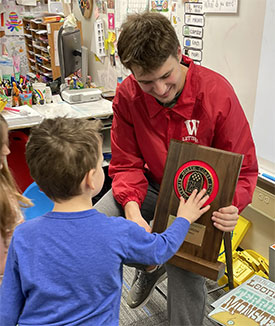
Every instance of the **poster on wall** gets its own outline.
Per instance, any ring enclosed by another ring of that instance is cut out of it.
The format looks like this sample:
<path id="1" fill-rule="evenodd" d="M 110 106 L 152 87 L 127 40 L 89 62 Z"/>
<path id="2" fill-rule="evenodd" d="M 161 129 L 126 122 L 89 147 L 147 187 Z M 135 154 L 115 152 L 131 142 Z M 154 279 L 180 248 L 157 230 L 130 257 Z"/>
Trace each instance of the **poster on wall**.
<path id="1" fill-rule="evenodd" d="M 140 12 L 148 11 L 149 6 L 148 4 L 148 0 L 128 0 L 128 3 L 127 14 L 142 13 Z"/>
<path id="2" fill-rule="evenodd" d="M 22 14 L 24 9 L 23 6 L 16 6 L 15 3 L 8 2 L 4 7 L 5 12 L 4 19 L 5 35 L 13 35 L 11 36 L 23 35 L 23 27 Z"/>
<path id="3" fill-rule="evenodd" d="M 177 35 L 181 35 L 181 30 L 183 22 L 183 16 L 184 18 L 183 11 L 183 7 L 181 1 L 172 1 L 171 8 L 171 22 L 174 27 L 176 31 Z M 179 37 L 179 40 L 181 47 L 183 46 L 182 39 L 183 38 Z"/>
<path id="4" fill-rule="evenodd" d="M 119 0 L 121 1 L 116 1 L 115 8 L 115 19 L 116 17 L 115 23 L 115 27 L 119 29 L 124 21 L 126 20 L 127 16 L 128 15 L 137 13 L 141 13 L 149 10 L 149 0 Z"/>
<path id="5" fill-rule="evenodd" d="M 163 14 L 168 17 L 169 17 L 169 12 L 171 7 L 170 4 L 171 1 L 167 0 L 152 0 L 151 2 L 150 0 L 150 5 L 149 10 L 152 12 L 158 12 Z"/>
<path id="6" fill-rule="evenodd" d="M 99 18 L 100 14 L 106 15 L 107 13 L 107 1 L 103 0 L 96 0 L 94 4 L 95 8 L 94 6 L 94 14 L 93 12 L 95 20 L 97 20 Z"/>
<path id="7" fill-rule="evenodd" d="M 120 29 L 121 26 L 124 21 L 126 20 L 127 16 L 127 0 L 116 1 L 115 12 L 115 27 L 116 29 Z"/>
<path id="8" fill-rule="evenodd" d="M 25 43 L 24 38 L 21 36 L 5 36 L 1 38 L 0 39 L 1 51 L 1 55 L 4 55 L 9 57 L 12 58 L 14 73 L 19 73 L 23 75 L 24 75 L 29 71 L 27 58 L 26 54 Z"/>
<path id="9" fill-rule="evenodd" d="M 225 0 L 202 0 L 203 5 L 204 7 L 204 11 L 207 13 L 237 13 L 238 5 L 238 0 L 229 0 L 231 1 Z"/>

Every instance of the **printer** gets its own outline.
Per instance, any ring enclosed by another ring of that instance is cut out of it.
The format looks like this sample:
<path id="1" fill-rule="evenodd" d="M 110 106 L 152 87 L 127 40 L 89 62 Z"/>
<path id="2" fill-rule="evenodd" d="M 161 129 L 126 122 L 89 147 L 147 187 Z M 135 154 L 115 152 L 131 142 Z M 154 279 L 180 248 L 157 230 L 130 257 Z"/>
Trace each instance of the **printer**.
<path id="1" fill-rule="evenodd" d="M 63 100 L 70 104 L 74 104 L 79 103 L 88 102 L 100 100 L 101 98 L 102 91 L 98 89 L 94 88 L 86 88 L 82 89 L 66 89 L 61 92 L 61 93 Z"/>

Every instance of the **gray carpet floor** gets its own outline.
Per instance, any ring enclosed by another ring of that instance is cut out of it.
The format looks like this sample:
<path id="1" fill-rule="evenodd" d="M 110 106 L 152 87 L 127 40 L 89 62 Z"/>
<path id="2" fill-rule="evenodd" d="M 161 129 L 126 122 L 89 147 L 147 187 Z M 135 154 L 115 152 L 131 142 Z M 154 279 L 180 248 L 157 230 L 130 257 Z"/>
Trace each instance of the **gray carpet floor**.
<path id="1" fill-rule="evenodd" d="M 167 319 L 166 306 L 166 300 L 161 293 L 156 290 L 154 290 L 151 298 L 148 302 L 143 308 L 131 309 L 128 306 L 126 302 L 127 295 L 133 279 L 134 275 L 134 268 L 124 266 L 124 277 L 121 303 L 120 312 L 120 326 L 151 326 L 155 325 L 162 326 L 168 326 L 169 324 Z M 218 298 L 226 293 L 224 290 L 218 290 L 207 295 L 207 303 L 205 316 L 203 326 L 214 326 L 218 325 L 218 324 L 210 320 L 207 316 L 213 309 L 210 304 L 218 299 Z M 209 280 L 208 279 L 206 284 L 208 291 L 217 287 L 218 286 L 216 282 Z M 164 280 L 158 287 L 165 295 L 167 292 L 167 280 Z"/>

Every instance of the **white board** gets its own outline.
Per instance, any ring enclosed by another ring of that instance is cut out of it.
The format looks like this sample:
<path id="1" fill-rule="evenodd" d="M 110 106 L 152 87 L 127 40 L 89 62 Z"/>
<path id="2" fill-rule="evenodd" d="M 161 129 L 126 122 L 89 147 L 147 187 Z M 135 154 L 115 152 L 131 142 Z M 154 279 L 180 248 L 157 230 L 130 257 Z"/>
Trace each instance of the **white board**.
<path id="1" fill-rule="evenodd" d="M 261 55 L 258 78 L 255 108 L 253 124 L 253 134 L 256 145 L 257 153 L 261 167 L 275 175 L 275 61 L 275 11 L 275 0 L 267 0 L 266 5 L 264 28 L 262 42 Z"/>

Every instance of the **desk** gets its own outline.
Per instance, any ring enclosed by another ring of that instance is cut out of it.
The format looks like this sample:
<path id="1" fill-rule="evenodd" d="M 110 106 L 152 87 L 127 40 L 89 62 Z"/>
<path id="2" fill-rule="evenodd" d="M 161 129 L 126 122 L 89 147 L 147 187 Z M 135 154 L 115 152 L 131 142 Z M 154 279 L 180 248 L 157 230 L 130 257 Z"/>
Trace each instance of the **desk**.
<path id="1" fill-rule="evenodd" d="M 57 98 L 56 102 L 50 104 L 40 105 L 35 105 L 31 108 L 24 106 L 18 108 L 25 114 L 13 113 L 5 111 L 4 110 L 3 115 L 7 121 L 9 126 L 9 130 L 14 130 L 18 129 L 29 128 L 40 123 L 44 118 L 53 118 L 66 116 L 76 118 L 93 118 L 105 120 L 112 118 L 113 113 L 112 108 L 112 102 L 104 99 L 101 99 L 97 101 L 77 104 L 71 105 Z M 108 124 L 111 125 L 110 121 Z M 104 126 L 106 124 L 103 122 Z"/>
<path id="2" fill-rule="evenodd" d="M 111 154 L 110 135 L 110 130 L 112 122 L 113 111 L 112 110 L 112 102 L 105 99 L 101 99 L 97 101 L 71 105 L 61 100 L 60 96 L 53 96 L 54 102 L 50 104 L 40 105 L 35 105 L 31 108 L 27 106 L 17 107 L 22 112 L 14 112 L 4 111 L 3 114 L 9 126 L 9 130 L 25 129 L 24 133 L 28 135 L 29 133 L 29 128 L 40 123 L 45 118 L 68 117 L 75 118 L 96 119 L 100 119 L 103 124 L 102 135 L 103 133 L 103 152 L 105 160 L 102 165 L 107 167 L 109 164 Z M 19 170 L 20 160 L 22 165 L 26 166 L 25 159 L 22 151 L 22 157 L 19 159 L 13 160 L 13 154 L 17 154 L 16 149 L 18 145 L 16 145 L 8 159 L 10 167 L 13 168 L 15 179 L 17 175 L 22 173 Z M 18 178 L 17 183 L 21 184 Z M 17 177 L 21 178 L 21 175 Z"/>
<path id="3" fill-rule="evenodd" d="M 18 108 L 25 114 L 15 113 L 4 111 L 3 115 L 7 121 L 9 126 L 9 130 L 13 130 L 29 128 L 40 123 L 45 118 L 52 118 L 68 116 L 72 118 L 101 119 L 103 123 L 103 129 L 102 131 L 104 139 L 103 146 L 103 153 L 111 153 L 110 142 L 110 127 L 111 129 L 113 111 L 112 108 L 112 102 L 103 98 L 97 101 L 83 103 L 71 105 L 61 100 L 59 96 L 54 97 L 56 99 L 54 103 L 42 105 L 34 105 L 31 109 L 27 105 Z"/>
<path id="4" fill-rule="evenodd" d="M 109 153 L 111 153 L 110 136 L 110 127 L 111 129 L 113 111 L 112 108 L 112 102 L 105 99 L 101 99 L 96 101 L 77 104 L 71 105 L 63 101 L 60 101 L 56 103 L 47 104 L 42 106 L 34 106 L 35 110 L 44 118 L 54 118 L 58 116 L 64 116 L 76 118 L 83 118 L 90 119 L 92 118 L 101 120 L 103 124 L 102 135 L 103 133 L 103 153 L 106 160 L 106 156 L 110 157 Z M 108 165 L 108 163 L 105 159 L 103 166 Z"/>
<path id="5" fill-rule="evenodd" d="M 60 116 L 66 116 L 76 118 L 97 118 L 104 119 L 108 118 L 113 115 L 112 106 L 112 102 L 104 99 L 101 99 L 97 101 L 75 104 L 68 104 L 67 102 L 61 101 L 54 103 L 48 104 L 42 105 L 44 106 L 38 105 L 40 106 L 34 105 L 34 109 L 44 117 L 42 118 L 54 118 Z"/>

